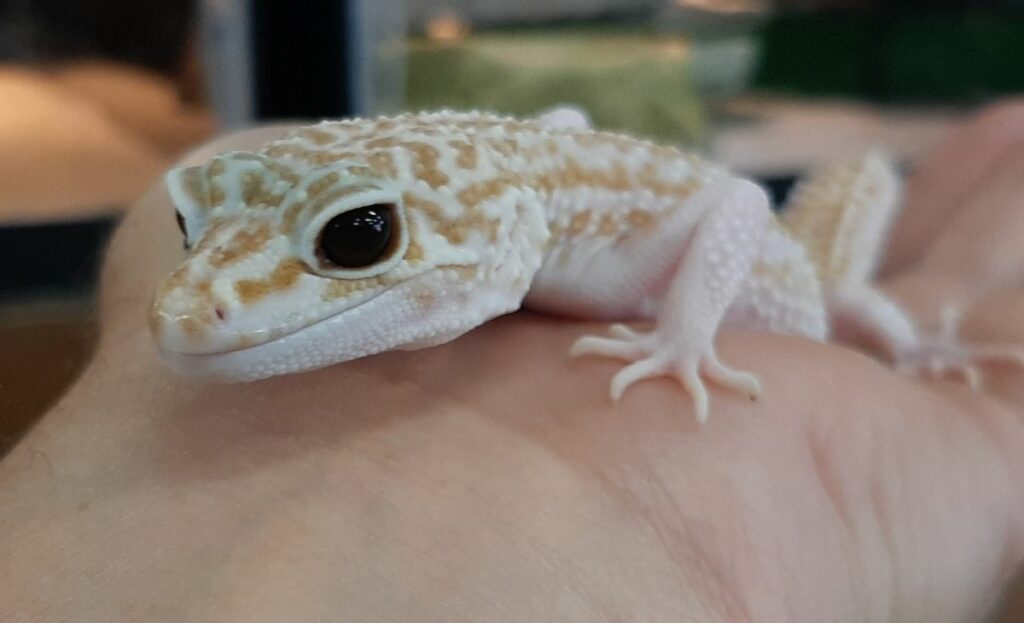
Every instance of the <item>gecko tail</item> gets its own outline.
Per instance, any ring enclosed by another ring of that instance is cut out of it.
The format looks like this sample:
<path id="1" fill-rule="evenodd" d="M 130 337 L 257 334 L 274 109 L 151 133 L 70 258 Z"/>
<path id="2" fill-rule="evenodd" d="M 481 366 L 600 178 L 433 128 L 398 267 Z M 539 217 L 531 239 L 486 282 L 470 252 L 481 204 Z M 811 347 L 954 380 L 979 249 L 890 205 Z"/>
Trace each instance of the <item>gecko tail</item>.
<path id="1" fill-rule="evenodd" d="M 831 288 L 869 283 L 882 257 L 889 231 L 899 212 L 902 194 L 902 181 L 895 161 L 881 149 L 875 149 L 858 158 L 843 160 L 826 165 L 798 184 L 784 208 L 780 220 L 795 239 L 804 245 L 825 286 Z"/>

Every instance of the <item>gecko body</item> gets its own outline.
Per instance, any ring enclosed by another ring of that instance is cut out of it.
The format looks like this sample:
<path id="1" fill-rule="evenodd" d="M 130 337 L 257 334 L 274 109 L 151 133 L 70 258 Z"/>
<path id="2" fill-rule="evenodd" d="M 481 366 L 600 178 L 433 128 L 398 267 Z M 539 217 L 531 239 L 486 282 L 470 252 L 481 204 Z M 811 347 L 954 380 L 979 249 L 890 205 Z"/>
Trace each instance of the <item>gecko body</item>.
<path id="1" fill-rule="evenodd" d="M 150 317 L 151 329 L 165 358 L 180 372 L 247 381 L 316 368 L 393 349 L 416 349 L 447 342 L 492 318 L 522 307 L 581 318 L 612 320 L 652 318 L 657 324 L 649 334 L 614 325 L 611 337 L 587 336 L 575 343 L 573 354 L 615 357 L 628 363 L 611 381 L 613 398 L 640 379 L 665 375 L 677 378 L 693 396 L 699 420 L 708 416 L 706 380 L 753 397 L 761 390 L 755 376 L 729 368 L 715 355 L 714 338 L 721 325 L 734 325 L 820 339 L 828 337 L 830 315 L 872 333 L 899 359 L 919 359 L 927 349 L 904 314 L 867 284 L 898 197 L 898 179 L 877 159 L 827 172 L 797 193 L 789 229 L 773 215 L 763 189 L 700 157 L 625 136 L 594 131 L 577 119 L 558 114 L 528 121 L 482 114 L 441 112 L 321 123 L 297 131 L 252 153 L 223 153 L 202 166 L 173 170 L 166 179 L 190 250 L 184 261 L 158 288 Z"/>

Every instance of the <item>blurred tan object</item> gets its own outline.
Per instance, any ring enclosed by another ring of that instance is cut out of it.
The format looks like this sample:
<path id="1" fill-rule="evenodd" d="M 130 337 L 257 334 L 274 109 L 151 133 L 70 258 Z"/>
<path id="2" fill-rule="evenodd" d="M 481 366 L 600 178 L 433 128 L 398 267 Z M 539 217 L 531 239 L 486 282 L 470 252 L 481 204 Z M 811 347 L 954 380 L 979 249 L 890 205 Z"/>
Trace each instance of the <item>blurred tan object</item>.
<path id="1" fill-rule="evenodd" d="M 157 74 L 130 66 L 111 63 L 95 62 L 68 65 L 54 74 L 56 82 L 101 107 L 118 123 L 169 155 L 176 155 L 204 140 L 212 134 L 215 128 L 212 116 L 205 108 L 183 105 L 173 82 Z"/>
<path id="2" fill-rule="evenodd" d="M 459 18 L 458 14 L 447 10 L 429 21 L 426 25 L 425 29 L 427 37 L 438 42 L 451 42 L 460 41 L 466 37 L 470 33 L 470 28 L 468 24 Z"/>
<path id="3" fill-rule="evenodd" d="M 869 149 L 881 147 L 900 161 L 913 163 L 935 148 L 963 116 L 959 111 L 878 107 L 858 102 L 833 100 L 803 100 L 767 97 L 746 97 L 730 101 L 724 110 L 727 115 L 741 117 L 745 121 L 726 126 L 713 140 L 712 153 L 715 159 L 746 174 L 768 177 L 791 176 L 821 163 L 860 156 Z"/>
<path id="4" fill-rule="evenodd" d="M 130 205 L 183 149 L 207 136 L 213 127 L 206 114 L 176 110 L 173 84 L 157 75 L 104 63 L 98 64 L 81 63 L 62 69 L 45 71 L 10 65 L 0 67 L 0 223 L 39 222 L 86 218 Z"/>

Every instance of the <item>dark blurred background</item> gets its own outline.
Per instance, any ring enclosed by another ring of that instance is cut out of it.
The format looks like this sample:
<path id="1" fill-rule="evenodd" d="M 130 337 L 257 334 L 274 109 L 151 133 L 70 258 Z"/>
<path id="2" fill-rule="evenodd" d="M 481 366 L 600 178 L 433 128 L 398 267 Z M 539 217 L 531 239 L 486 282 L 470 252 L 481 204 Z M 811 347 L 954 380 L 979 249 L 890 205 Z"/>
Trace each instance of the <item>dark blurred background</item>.
<path id="1" fill-rule="evenodd" d="M 183 64 L 184 51 L 194 22 L 196 8 L 193 3 L 170 0 L 149 0 L 143 3 L 127 0 L 63 0 L 57 1 L 5 0 L 0 6 L 3 18 L 0 28 L 0 56 L 7 61 L 60 61 L 85 58 L 102 58 L 144 67 L 172 76 L 179 72 Z"/>

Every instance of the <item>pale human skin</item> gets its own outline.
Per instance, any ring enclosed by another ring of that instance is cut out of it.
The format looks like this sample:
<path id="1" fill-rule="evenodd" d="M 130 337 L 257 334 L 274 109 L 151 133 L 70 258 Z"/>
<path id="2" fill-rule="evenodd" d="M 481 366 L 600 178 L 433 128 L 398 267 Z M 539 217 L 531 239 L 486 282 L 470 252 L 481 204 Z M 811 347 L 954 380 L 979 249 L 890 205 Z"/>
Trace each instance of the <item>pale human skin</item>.
<path id="1" fill-rule="evenodd" d="M 495 321 L 447 345 L 413 353 L 390 353 L 310 373 L 233 386 L 178 378 L 159 362 L 145 326 L 146 309 L 156 280 L 175 267 L 182 252 L 167 195 L 155 188 L 130 215 L 112 243 L 103 280 L 100 350 L 79 382 L 0 465 L 0 621 L 931 621 L 977 621 L 994 603 L 1024 557 L 1024 387 L 1020 371 L 993 371 L 986 393 L 973 392 L 957 381 L 913 381 L 848 348 L 765 334 L 724 333 L 718 342 L 727 360 L 761 375 L 765 392 L 757 403 L 716 391 L 714 417 L 701 429 L 681 388 L 671 380 L 644 381 L 613 406 L 606 386 L 618 363 L 566 358 L 573 339 L 604 328 L 523 313 Z M 957 204 L 943 207 L 943 228 L 893 273 L 887 289 L 929 322 L 947 296 L 982 297 L 966 319 L 965 333 L 978 339 L 1024 343 L 1024 227 L 1018 206 L 1024 193 L 1024 112 L 998 118 L 1004 132 L 979 131 L 978 122 L 950 140 L 977 160 L 993 149 L 993 136 L 1015 133 L 1017 146 L 978 173 L 968 193 L 960 176 L 941 174 L 961 161 L 940 155 L 918 173 L 935 197 L 958 196 Z M 189 157 L 195 163 L 221 150 L 253 148 L 283 130 L 270 128 L 224 138 Z M 932 217 L 915 194 L 898 236 Z M 951 258 L 957 258 L 955 275 L 942 275 Z"/>

